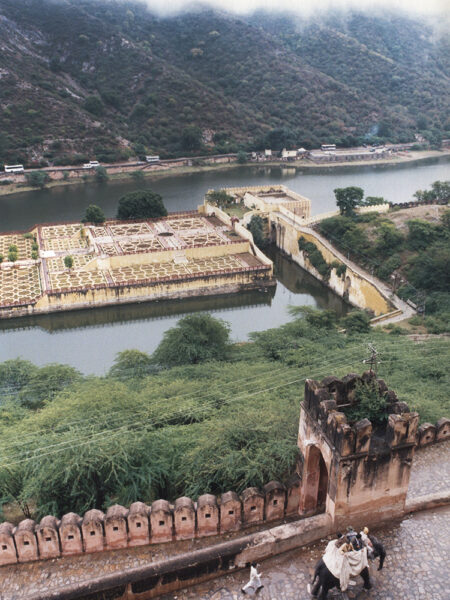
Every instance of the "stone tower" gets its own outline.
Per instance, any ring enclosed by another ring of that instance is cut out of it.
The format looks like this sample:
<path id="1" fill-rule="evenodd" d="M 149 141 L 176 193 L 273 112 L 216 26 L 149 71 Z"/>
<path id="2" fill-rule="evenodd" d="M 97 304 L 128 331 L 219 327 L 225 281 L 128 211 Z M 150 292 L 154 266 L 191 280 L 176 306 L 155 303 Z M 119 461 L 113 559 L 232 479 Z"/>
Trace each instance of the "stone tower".
<path id="1" fill-rule="evenodd" d="M 397 401 L 396 392 L 390 391 L 384 381 L 376 378 L 374 372 L 370 371 L 362 375 L 350 374 L 341 379 L 329 376 L 321 382 L 306 380 L 304 401 L 301 405 L 298 444 L 304 458 L 302 486 L 300 496 L 300 513 L 305 515 L 324 510 L 331 516 L 336 528 L 342 528 L 349 524 L 355 527 L 374 523 L 403 515 L 417 433 L 419 417 L 417 412 L 410 412 L 406 403 Z M 389 420 L 383 425 L 375 428 L 367 418 L 349 424 L 345 413 L 356 404 L 354 392 L 357 382 L 367 382 L 372 381 L 386 401 Z"/>

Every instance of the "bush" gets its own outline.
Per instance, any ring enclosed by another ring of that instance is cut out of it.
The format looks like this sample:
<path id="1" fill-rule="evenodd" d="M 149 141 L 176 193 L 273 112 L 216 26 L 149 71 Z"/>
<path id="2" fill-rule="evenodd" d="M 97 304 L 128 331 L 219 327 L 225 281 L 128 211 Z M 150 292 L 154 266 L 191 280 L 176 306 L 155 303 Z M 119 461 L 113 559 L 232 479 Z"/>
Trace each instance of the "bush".
<path id="1" fill-rule="evenodd" d="M 368 382 L 357 382 L 355 389 L 355 405 L 349 408 L 345 409 L 345 413 L 350 422 L 358 421 L 364 418 L 368 419 L 375 425 L 380 425 L 387 421 L 387 405 L 385 397 L 380 394 L 378 385 L 375 379 Z"/>
<path id="2" fill-rule="evenodd" d="M 109 372 L 109 376 L 113 377 L 119 380 L 126 381 L 135 378 L 142 378 L 150 374 L 155 371 L 151 357 L 145 353 L 135 349 L 132 349 L 119 352 Z"/>
<path id="3" fill-rule="evenodd" d="M 370 316 L 364 311 L 351 311 L 348 315 L 341 319 L 339 323 L 345 329 L 347 333 L 364 333 L 370 331 Z"/>
<path id="4" fill-rule="evenodd" d="M 202 313 L 187 316 L 179 320 L 175 327 L 166 331 L 161 342 L 152 357 L 154 362 L 164 367 L 169 367 L 186 364 L 196 364 L 208 360 L 222 360 L 226 358 L 229 348 L 229 325 L 220 319 L 215 319 L 210 314 Z"/>
<path id="5" fill-rule="evenodd" d="M 104 213 L 102 209 L 96 205 L 91 204 L 87 207 L 84 218 L 82 220 L 83 223 L 90 222 L 90 223 L 99 224 L 103 223 L 105 221 L 105 217 Z"/>
<path id="6" fill-rule="evenodd" d="M 34 172 L 24 174 L 26 181 L 30 186 L 34 187 L 38 187 L 42 189 L 44 188 L 46 184 L 50 181 L 50 177 L 46 172 L 40 171 L 32 171 Z"/>
<path id="7" fill-rule="evenodd" d="M 89 96 L 85 99 L 84 106 L 85 110 L 98 117 L 101 117 L 104 113 L 104 106 L 102 102 L 99 97 L 95 96 Z"/>
<path id="8" fill-rule="evenodd" d="M 237 162 L 240 164 L 245 164 L 247 161 L 247 154 L 243 151 L 239 151 L 237 154 Z"/>
<path id="9" fill-rule="evenodd" d="M 117 219 L 139 219 L 163 217 L 168 214 L 160 195 L 149 190 L 141 190 L 126 194 L 120 198 L 118 206 Z"/>
<path id="10" fill-rule="evenodd" d="M 435 242 L 438 236 L 438 229 L 433 225 L 424 220 L 417 219 L 406 222 L 409 230 L 407 239 L 408 245 L 411 250 L 424 250 L 430 246 L 434 242 Z"/>
<path id="11" fill-rule="evenodd" d="M 328 279 L 331 271 L 331 265 L 328 265 L 321 252 L 313 242 L 309 242 L 302 235 L 299 239 L 298 244 L 299 250 L 303 252 L 307 257 L 309 261 L 316 269 L 322 277 L 326 280 Z"/>
<path id="12" fill-rule="evenodd" d="M 252 233 L 253 239 L 255 243 L 259 248 L 263 248 L 267 245 L 267 241 L 264 235 L 264 223 L 262 218 L 258 215 L 252 215 L 252 216 L 247 228 Z"/>
<path id="13" fill-rule="evenodd" d="M 100 183 L 103 183 L 109 180 L 109 176 L 105 167 L 101 166 L 100 166 L 95 169 L 95 180 Z"/>
<path id="14" fill-rule="evenodd" d="M 72 256 L 68 255 L 64 257 L 64 264 L 67 269 L 71 269 L 73 266 L 74 262 Z"/>

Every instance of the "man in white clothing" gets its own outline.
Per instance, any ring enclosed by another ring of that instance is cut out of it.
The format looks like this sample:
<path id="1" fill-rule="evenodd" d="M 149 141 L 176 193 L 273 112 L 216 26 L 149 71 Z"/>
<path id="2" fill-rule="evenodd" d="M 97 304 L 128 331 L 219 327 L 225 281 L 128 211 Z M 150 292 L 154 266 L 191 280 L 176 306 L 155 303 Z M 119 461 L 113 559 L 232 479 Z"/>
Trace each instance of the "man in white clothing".
<path id="1" fill-rule="evenodd" d="M 241 589 L 244 594 L 250 593 L 250 588 L 255 593 L 264 586 L 261 582 L 261 573 L 258 573 L 258 565 L 252 562 L 250 570 L 250 578 L 248 583 Z"/>

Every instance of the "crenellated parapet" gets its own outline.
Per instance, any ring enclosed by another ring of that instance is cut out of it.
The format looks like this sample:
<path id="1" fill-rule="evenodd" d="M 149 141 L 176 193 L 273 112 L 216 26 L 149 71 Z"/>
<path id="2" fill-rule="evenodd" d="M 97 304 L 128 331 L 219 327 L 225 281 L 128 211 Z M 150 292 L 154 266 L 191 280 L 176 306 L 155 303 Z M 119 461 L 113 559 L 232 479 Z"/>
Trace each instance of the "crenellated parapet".
<path id="1" fill-rule="evenodd" d="M 341 456 L 349 456 L 355 454 L 368 454 L 370 449 L 374 450 L 383 446 L 390 448 L 417 444 L 424 445 L 420 433 L 424 427 L 418 428 L 419 416 L 417 412 L 410 412 L 408 405 L 404 402 L 398 400 L 396 393 L 388 388 L 384 380 L 375 378 L 374 373 L 366 372 L 361 376 L 351 373 L 341 379 L 333 376 L 327 377 L 320 382 L 313 380 L 306 380 L 304 406 L 318 427 Z M 383 431 L 377 428 L 377 435 L 376 444 L 373 443 L 374 428 L 371 422 L 366 418 L 350 424 L 344 411 L 356 405 L 355 390 L 357 383 L 371 380 L 378 386 L 379 395 L 385 399 L 388 419 Z M 440 423 L 440 438 L 450 437 L 450 420 L 444 418 Z M 427 424 L 427 431 L 433 427 L 433 440 L 427 440 L 428 444 L 436 438 L 435 427 Z"/>
<path id="2" fill-rule="evenodd" d="M 204 537 L 223 534 L 274 521 L 298 514 L 300 487 L 300 480 L 297 475 L 287 486 L 272 480 L 261 489 L 254 487 L 245 489 L 240 496 L 231 490 L 218 497 L 212 494 L 202 494 L 195 502 L 189 497 L 180 497 L 172 504 L 165 500 L 156 500 L 150 506 L 142 502 L 134 502 L 129 509 L 117 504 L 109 507 L 105 513 L 96 509 L 89 510 L 81 517 L 75 513 L 67 513 L 59 520 L 52 516 L 46 516 L 38 524 L 29 518 L 15 526 L 8 522 L 0 524 L 0 565 L 87 553 Z"/>
<path id="3" fill-rule="evenodd" d="M 300 417 L 298 444 L 304 458 L 300 510 L 301 514 L 311 514 L 322 508 L 331 514 L 338 527 L 351 517 L 354 524 L 360 519 L 366 523 L 391 518 L 403 514 L 415 447 L 450 438 L 450 419 L 442 419 L 434 426 L 427 423 L 419 426 L 419 413 L 410 411 L 407 403 L 399 400 L 395 392 L 389 388 L 384 380 L 377 378 L 372 370 L 361 374 L 350 373 L 342 378 L 330 376 L 318 381 L 310 379 L 305 381 L 305 392 Z M 369 383 L 376 389 L 378 398 L 385 403 L 385 419 L 372 423 L 361 410 L 358 389 L 361 383 Z"/>

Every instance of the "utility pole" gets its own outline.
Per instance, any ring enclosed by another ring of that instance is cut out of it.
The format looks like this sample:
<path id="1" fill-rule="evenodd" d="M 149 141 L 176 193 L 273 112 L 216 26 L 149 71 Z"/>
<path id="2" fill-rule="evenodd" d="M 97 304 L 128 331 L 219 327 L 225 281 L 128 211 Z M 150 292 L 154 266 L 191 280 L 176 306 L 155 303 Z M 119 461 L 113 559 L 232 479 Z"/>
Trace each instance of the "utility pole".
<path id="1" fill-rule="evenodd" d="M 375 374 L 376 378 L 377 376 L 378 363 L 377 358 L 377 351 L 375 347 L 372 343 L 368 343 L 368 349 L 370 353 L 370 357 L 366 359 L 363 360 L 363 363 L 369 363 L 370 365 L 370 372 Z"/>

